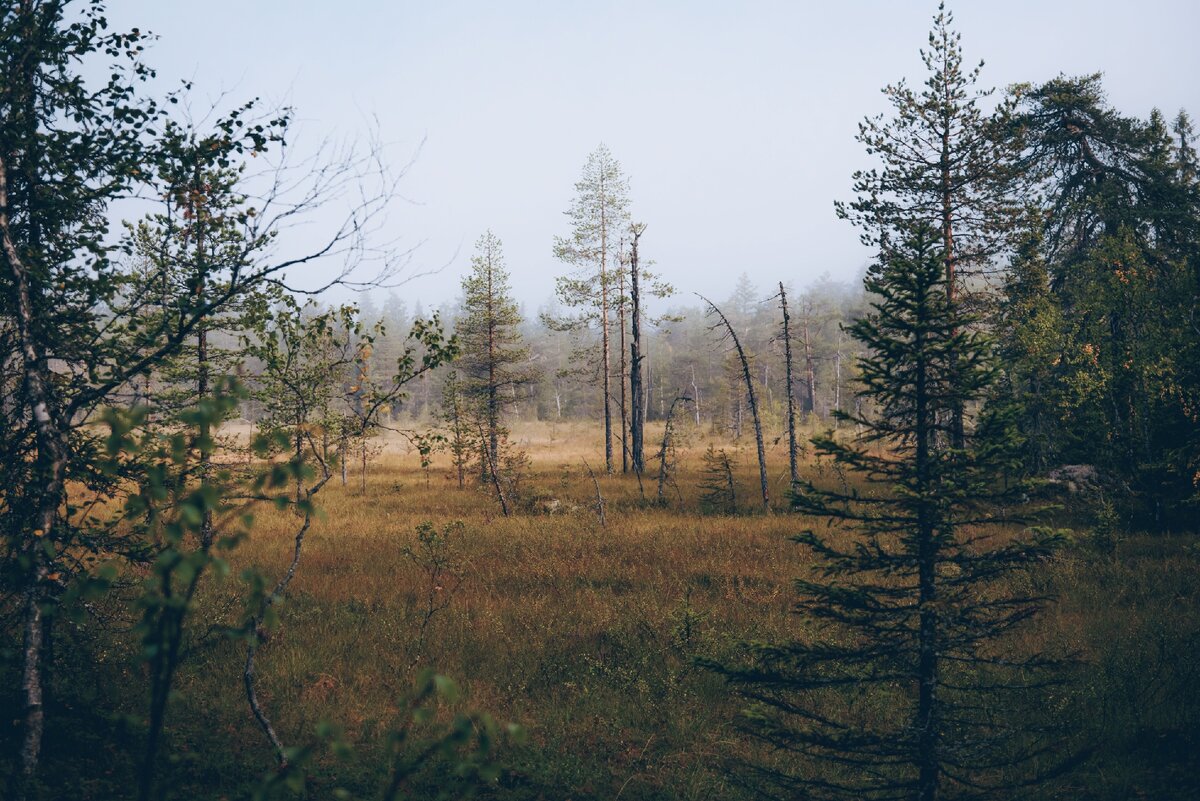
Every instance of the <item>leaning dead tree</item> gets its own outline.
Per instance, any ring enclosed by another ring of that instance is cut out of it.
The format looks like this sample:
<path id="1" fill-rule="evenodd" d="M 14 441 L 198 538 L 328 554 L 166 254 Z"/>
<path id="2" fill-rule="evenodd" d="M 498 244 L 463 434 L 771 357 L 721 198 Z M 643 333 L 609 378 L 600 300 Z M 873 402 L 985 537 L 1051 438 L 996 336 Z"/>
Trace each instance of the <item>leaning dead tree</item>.
<path id="1" fill-rule="evenodd" d="M 749 361 L 734 328 L 727 318 L 715 304 L 702 295 L 696 294 L 706 303 L 712 313 L 719 318 L 720 323 L 711 327 L 715 329 L 723 327 L 732 343 L 739 358 L 741 365 L 754 427 L 760 474 L 760 481 L 763 507 L 765 511 L 770 511 L 768 479 L 765 456 L 765 450 L 760 416 Z"/>
<path id="2" fill-rule="evenodd" d="M 779 296 L 782 313 L 782 329 L 781 334 L 784 345 L 786 374 L 787 422 L 789 457 L 790 485 L 794 489 L 799 482 L 797 456 L 798 448 L 796 432 L 796 422 L 792 350 L 791 345 L 790 319 L 785 288 L 782 280 L 779 284 Z"/>
<path id="3" fill-rule="evenodd" d="M 592 481 L 596 497 L 595 510 L 600 524 L 602 528 L 606 526 L 606 501 L 603 496 L 597 479 L 594 472 L 586 459 L 583 459 L 583 463 Z"/>

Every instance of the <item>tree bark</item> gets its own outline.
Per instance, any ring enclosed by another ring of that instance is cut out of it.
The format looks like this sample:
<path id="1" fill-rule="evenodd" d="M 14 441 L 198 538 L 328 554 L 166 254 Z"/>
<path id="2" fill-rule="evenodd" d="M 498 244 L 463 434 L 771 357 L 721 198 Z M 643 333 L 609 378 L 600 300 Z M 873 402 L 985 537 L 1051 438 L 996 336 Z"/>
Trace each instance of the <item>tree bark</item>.
<path id="1" fill-rule="evenodd" d="M 487 254 L 487 288 L 488 318 L 487 323 L 488 355 L 487 417 L 488 433 L 487 445 L 490 459 L 494 464 L 499 462 L 499 412 L 497 367 L 498 359 L 496 351 L 497 316 L 493 283 L 494 267 L 490 248 Z"/>
<path id="2" fill-rule="evenodd" d="M 611 362 L 610 339 L 608 254 L 607 243 L 608 221 L 606 197 L 602 174 L 601 176 L 600 196 L 602 200 L 600 206 L 600 232 L 601 242 L 599 258 L 599 275 L 601 290 L 601 309 L 603 392 L 606 472 L 610 474 L 614 472 L 611 401 Z"/>
<path id="3" fill-rule="evenodd" d="M 946 106 L 947 110 L 942 121 L 940 170 L 941 188 L 941 229 L 943 244 L 943 257 L 945 261 L 946 295 L 951 309 L 955 309 L 957 301 L 957 256 L 955 250 L 953 223 L 953 198 L 954 190 L 950 168 L 950 130 L 951 122 L 948 109 L 951 98 L 946 97 Z M 965 412 L 961 401 L 955 401 L 952 408 L 951 433 L 952 446 L 957 449 L 963 448 L 965 443 Z M 952 363 L 955 363 L 955 354 L 951 353 Z M 952 336 L 958 332 L 952 331 Z"/>
<path id="4" fill-rule="evenodd" d="M 670 466 L 669 457 L 675 412 L 677 405 L 681 402 L 688 403 L 691 399 L 685 396 L 675 397 L 665 416 L 665 421 L 663 437 L 659 455 L 660 464 L 657 485 L 657 502 L 661 504 L 665 503 L 665 487 L 670 478 Z"/>
<path id="5" fill-rule="evenodd" d="M 501 480 L 498 472 L 499 468 L 498 464 L 491 458 L 490 450 L 485 445 L 482 450 L 486 461 L 488 471 L 502 509 L 502 514 L 506 517 L 510 516 L 510 509 L 508 500 L 504 492 Z M 485 435 L 481 428 L 480 432 L 481 440 Z"/>
<path id="6" fill-rule="evenodd" d="M 248 704 L 255 719 L 271 744 L 280 767 L 286 767 L 288 763 L 284 746 L 258 699 L 256 689 L 256 655 L 264 633 L 262 628 L 268 611 L 283 595 L 296 573 L 305 537 L 311 525 L 312 508 L 306 510 L 304 520 L 295 537 L 292 558 L 286 571 L 276 584 L 271 593 L 264 598 L 259 608 L 248 624 L 249 641 L 243 672 L 243 684 Z M 317 485 L 307 491 L 306 496 L 309 501 L 330 478 L 328 471 Z"/>
<path id="7" fill-rule="evenodd" d="M 645 231 L 645 226 L 632 226 L 633 235 L 630 258 L 631 298 L 630 388 L 632 397 L 632 415 L 630 427 L 632 465 L 634 472 L 640 475 L 644 470 L 644 454 L 643 449 L 645 413 L 642 379 L 642 364 L 640 315 L 639 257 L 638 250 L 640 236 Z"/>
<path id="8" fill-rule="evenodd" d="M 195 292 L 198 307 L 204 305 L 207 273 L 204 249 L 204 208 L 201 200 L 203 189 L 198 166 L 193 175 L 193 184 L 190 203 L 195 231 L 195 263 L 194 268 L 199 279 Z M 197 324 L 197 403 L 203 403 L 209 395 L 209 363 L 207 314 Z M 210 478 L 212 453 L 208 443 L 212 435 L 211 426 L 207 415 L 202 415 L 200 429 L 201 451 L 199 455 L 201 484 L 207 484 Z M 200 539 L 206 549 L 211 545 L 213 534 L 213 511 L 205 508 L 200 529 Z"/>
<path id="9" fill-rule="evenodd" d="M 43 542 L 53 542 L 59 510 L 65 498 L 65 473 L 70 451 L 69 443 L 50 391 L 51 379 L 48 362 L 38 342 L 30 276 L 18 249 L 10 227 L 7 160 L 0 152 L 0 242 L 11 276 L 25 400 L 34 424 L 36 437 L 35 478 L 41 485 L 31 517 L 31 529 L 26 535 L 23 549 L 26 559 L 22 607 L 24 637 L 22 654 L 23 734 L 20 752 L 20 778 L 17 782 L 17 796 L 22 797 L 38 766 L 44 725 L 42 652 L 44 624 L 42 610 L 49 570 Z"/>
<path id="10" fill-rule="evenodd" d="M 622 459 L 622 473 L 629 473 L 630 451 L 627 436 L 630 424 L 630 420 L 627 407 L 626 378 L 628 373 L 627 364 L 626 335 L 627 318 L 626 311 L 625 282 L 624 264 L 619 271 L 618 296 L 619 352 L 619 381 L 620 385 L 619 404 L 619 412 L 621 425 L 620 436 Z"/>

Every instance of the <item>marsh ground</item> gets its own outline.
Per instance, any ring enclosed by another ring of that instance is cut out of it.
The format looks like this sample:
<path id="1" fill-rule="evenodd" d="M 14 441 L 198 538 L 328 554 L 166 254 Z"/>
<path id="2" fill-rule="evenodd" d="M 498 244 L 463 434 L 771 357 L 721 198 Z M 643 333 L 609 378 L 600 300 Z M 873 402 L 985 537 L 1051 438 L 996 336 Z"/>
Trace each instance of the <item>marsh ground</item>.
<path id="1" fill-rule="evenodd" d="M 471 484 L 460 490 L 444 454 L 423 470 L 416 453 L 395 439 L 371 462 L 365 493 L 353 471 L 346 487 L 335 478 L 320 495 L 321 516 L 308 537 L 297 576 L 259 658 L 261 696 L 286 743 L 311 743 L 318 722 L 332 722 L 355 748 L 348 757 L 319 751 L 307 789 L 309 798 L 327 798 L 336 784 L 368 798 L 381 779 L 381 738 L 405 713 L 402 700 L 423 665 L 455 678 L 463 692 L 458 705 L 522 724 L 528 739 L 503 750 L 505 771 L 488 796 L 518 799 L 704 799 L 744 797 L 725 770 L 726 761 L 749 747 L 732 725 L 740 705 L 717 677 L 695 665 L 697 657 L 729 658 L 747 641 L 785 638 L 803 624 L 791 612 L 791 579 L 812 567 L 787 536 L 819 522 L 785 513 L 786 462 L 782 444 L 770 448 L 775 514 L 756 512 L 757 476 L 752 442 L 744 438 L 738 454 L 741 515 L 701 515 L 697 487 L 707 435 L 688 431 L 681 442 L 676 480 L 666 507 L 645 503 L 634 476 L 598 477 L 608 510 L 604 527 L 594 512 L 595 490 L 582 460 L 597 468 L 598 438 L 592 427 L 565 424 L 518 426 L 513 438 L 531 457 L 526 509 L 505 518 L 492 496 Z M 1078 540 L 1035 576 L 1060 600 L 1011 647 L 1052 647 L 1079 657 L 1069 684 L 1055 694 L 1052 710 L 1094 754 L 1088 764 L 1044 791 L 1047 798 L 1192 798 L 1200 787 L 1200 549 L 1194 536 L 1126 536 L 1110 550 L 1091 543 L 1086 505 L 1072 512 Z M 242 646 L 217 634 L 213 624 L 236 622 L 243 590 L 238 569 L 252 564 L 271 577 L 286 567 L 296 522 L 291 513 L 262 510 L 250 540 L 237 549 L 230 578 L 205 585 L 194 616 L 195 630 L 169 714 L 167 783 L 174 798 L 246 798 L 272 764 L 272 754 L 247 710 L 241 684 Z M 116 603 L 99 603 L 92 618 L 58 635 L 62 668 L 53 678 L 46 760 L 51 796 L 101 800 L 129 796 L 145 706 L 143 677 L 131 635 L 122 649 L 95 632 L 128 626 Z M 431 573 L 415 532 L 426 521 L 447 537 L 436 549 L 444 571 Z M 440 780 L 435 766 L 412 784 L 417 799 Z M 642 488 L 653 499 L 652 478 Z"/>

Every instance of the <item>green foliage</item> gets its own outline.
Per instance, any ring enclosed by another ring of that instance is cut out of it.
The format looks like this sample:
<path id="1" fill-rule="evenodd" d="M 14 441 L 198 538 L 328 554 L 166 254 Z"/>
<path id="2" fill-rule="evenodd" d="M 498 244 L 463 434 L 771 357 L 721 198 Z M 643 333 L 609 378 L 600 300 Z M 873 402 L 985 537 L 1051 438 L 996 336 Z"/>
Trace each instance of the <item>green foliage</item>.
<path id="1" fill-rule="evenodd" d="M 1190 123 L 1184 114 L 1171 130 L 1156 111 L 1147 122 L 1121 115 L 1106 104 L 1098 75 L 1079 78 L 1061 77 L 1038 87 L 1019 87 L 1020 105 L 1012 119 L 1013 139 L 1023 147 L 1023 168 L 1046 200 L 1025 225 L 1025 242 L 1011 265 L 1006 282 L 1006 303 L 998 317 L 1005 365 L 1004 402 L 1017 409 L 1030 436 L 1030 467 L 1036 470 L 1064 462 L 1095 465 L 1124 517 L 1156 530 L 1188 524 L 1196 500 L 1200 442 L 1196 436 L 1200 375 L 1195 368 L 1200 342 L 1193 323 L 1200 248 L 1200 186 L 1195 175 Z"/>
<path id="2" fill-rule="evenodd" d="M 500 751 L 508 744 L 521 744 L 525 738 L 524 730 L 514 724 L 500 724 L 487 714 L 455 712 L 448 721 L 439 712 L 459 704 L 460 693 L 454 681 L 429 669 L 420 673 L 411 691 L 397 704 L 402 711 L 383 738 L 384 780 L 372 795 L 357 795 L 346 787 L 334 786 L 330 795 L 336 799 L 374 798 L 380 801 L 401 801 L 414 798 L 446 800 L 471 798 L 494 787 L 501 773 Z M 345 761 L 354 757 L 353 749 L 329 723 L 316 726 L 316 741 L 302 747 L 289 749 L 287 767 L 268 775 L 251 796 L 257 801 L 303 796 L 311 766 L 326 748 L 335 759 Z M 428 777 L 437 776 L 431 787 Z"/>
<path id="3" fill-rule="evenodd" d="M 956 298 L 971 288 L 971 282 L 964 279 L 987 271 L 990 260 L 1003 250 L 1020 208 L 1011 192 L 1018 149 L 1010 138 L 993 133 L 1007 122 L 1013 102 L 1006 98 L 993 112 L 986 109 L 993 90 L 977 88 L 983 62 L 972 68 L 965 63 L 960 33 L 953 29 L 953 16 L 941 2 L 921 56 L 927 75 L 918 90 L 902 80 L 882 90 L 895 112 L 891 120 L 870 116 L 860 124 L 857 139 L 881 166 L 853 173 L 855 200 L 836 204 L 838 215 L 857 224 L 864 243 L 885 250 L 895 232 L 923 224 L 935 231 L 942 244 L 948 291 Z"/>
<path id="4" fill-rule="evenodd" d="M 432 522 L 426 521 L 417 526 L 417 541 L 415 546 L 406 547 L 402 553 L 419 570 L 425 581 L 416 615 L 419 620 L 417 642 L 412 664 L 419 664 L 425 657 L 425 649 L 429 628 L 435 616 L 447 609 L 451 603 L 454 595 L 465 579 L 465 566 L 459 553 L 465 527 L 461 521 L 454 521 L 446 525 L 440 531 Z"/>
<path id="5" fill-rule="evenodd" d="M 817 557 L 815 576 L 796 579 L 801 632 L 791 641 L 754 645 L 747 663 L 718 666 L 749 703 L 742 723 L 748 733 L 795 756 L 793 765 L 757 764 L 746 779 L 788 794 L 817 798 L 936 798 L 939 793 L 986 792 L 1002 795 L 1047 770 L 1047 743 L 1032 724 L 996 720 L 982 711 L 1046 686 L 1056 661 L 1040 653 L 993 655 L 1046 602 L 1044 596 L 1002 581 L 1044 559 L 1056 547 L 1056 535 L 1037 529 L 1001 541 L 982 533 L 986 526 L 1012 522 L 1013 506 L 1023 488 L 999 480 L 1014 464 L 1019 438 L 1010 420 L 994 414 L 979 418 L 963 449 L 950 446 L 955 410 L 986 395 L 996 371 L 985 340 L 970 331 L 947 297 L 942 256 L 929 227 L 919 226 L 868 275 L 867 288 L 876 299 L 873 312 L 849 330 L 867 351 L 860 364 L 862 393 L 878 410 L 877 415 L 843 415 L 864 433 L 852 442 L 827 435 L 813 439 L 818 452 L 866 480 L 865 491 L 798 485 L 794 500 L 797 509 L 854 526 L 851 534 L 838 525 L 823 535 L 812 530 L 794 538 Z"/>
<path id="6" fill-rule="evenodd" d="M 456 366 L 464 373 L 460 387 L 456 382 L 451 390 L 457 394 L 449 400 L 457 403 L 459 391 L 469 406 L 468 412 L 450 410 L 460 426 L 463 418 L 473 419 L 476 426 L 482 428 L 483 445 L 489 452 L 480 458 L 481 475 L 486 477 L 490 463 L 497 469 L 506 457 L 500 446 L 508 433 L 502 423 L 502 411 L 520 400 L 518 391 L 537 380 L 538 373 L 529 363 L 530 354 L 519 329 L 522 319 L 516 303 L 512 298 L 500 240 L 489 230 L 477 242 L 477 254 L 471 259 L 472 271 L 462 281 L 463 299 L 462 315 L 455 327 L 459 350 Z M 466 437 L 459 436 L 459 447 L 465 445 Z"/>

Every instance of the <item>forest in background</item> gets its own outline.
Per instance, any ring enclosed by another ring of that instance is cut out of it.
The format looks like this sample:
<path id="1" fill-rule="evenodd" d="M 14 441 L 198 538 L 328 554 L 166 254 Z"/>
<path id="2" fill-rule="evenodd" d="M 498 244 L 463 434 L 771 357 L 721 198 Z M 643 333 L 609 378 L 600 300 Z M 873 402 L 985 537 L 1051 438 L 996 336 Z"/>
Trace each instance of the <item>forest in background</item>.
<path id="1" fill-rule="evenodd" d="M 1099 74 L 987 89 L 944 7 L 933 18 L 920 81 L 885 86 L 890 113 L 862 121 L 858 139 L 877 166 L 854 174 L 835 212 L 877 254 L 859 281 L 755 287 L 744 273 L 727 298 L 705 299 L 654 275 L 654 220 L 640 220 L 628 176 L 603 144 L 587 156 L 553 251 L 555 302 L 529 315 L 513 299 L 500 231 L 481 233 L 454 307 L 426 315 L 403 297 L 407 254 L 385 239 L 385 220 L 400 187 L 377 143 L 292 151 L 293 112 L 258 103 L 195 113 L 186 84 L 162 98 L 146 93 L 145 31 L 109 32 L 102 3 L 17 0 L 3 7 L 0 100 L 0 348 L 2 596 L 6 790 L 10 797 L 593 797 L 959 798 L 1185 796 L 1195 790 L 1196 519 L 1200 490 L 1200 170 L 1189 114 L 1130 116 L 1107 104 Z M 114 65 L 105 80 L 84 80 L 77 64 L 90 58 Z M 323 300 L 337 288 L 366 291 L 358 305 Z M 434 668 L 456 667 L 463 690 Z"/>

